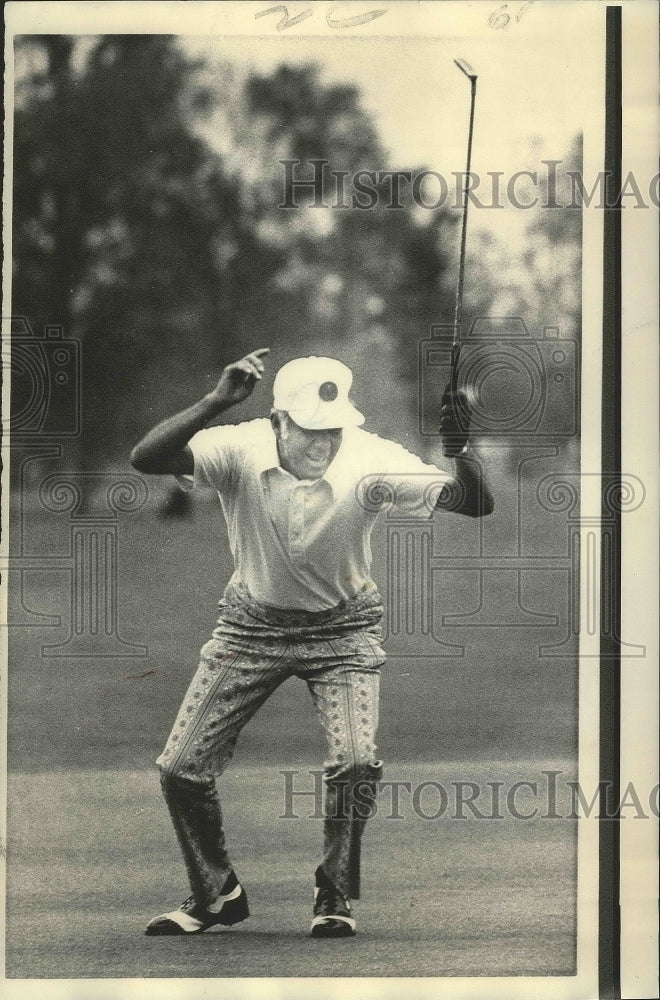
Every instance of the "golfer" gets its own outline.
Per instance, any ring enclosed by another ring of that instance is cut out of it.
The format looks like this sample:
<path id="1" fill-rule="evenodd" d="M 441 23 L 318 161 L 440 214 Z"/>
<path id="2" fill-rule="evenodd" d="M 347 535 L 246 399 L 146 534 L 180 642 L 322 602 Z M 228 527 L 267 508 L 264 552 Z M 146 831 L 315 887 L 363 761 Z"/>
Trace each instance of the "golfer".
<path id="1" fill-rule="evenodd" d="M 378 718 L 379 674 L 386 657 L 381 645 L 382 599 L 371 576 L 370 534 L 381 510 L 393 503 L 411 516 L 429 517 L 435 507 L 478 518 L 493 511 L 492 497 L 468 443 L 469 412 L 464 394 L 445 393 L 439 422 L 446 455 L 455 455 L 452 474 L 425 463 L 398 444 L 361 429 L 364 419 L 349 399 L 353 373 L 339 360 L 322 357 L 297 358 L 277 372 L 270 419 L 207 426 L 250 395 L 263 373 L 267 347 L 226 366 L 215 389 L 198 402 L 155 427 L 134 448 L 130 461 L 140 473 L 175 474 L 181 485 L 216 489 L 226 521 L 235 569 L 220 601 L 217 626 L 201 651 L 199 664 L 158 763 L 165 797 L 187 867 L 192 894 L 178 908 L 153 918 L 146 928 L 147 935 L 190 934 L 244 920 L 249 914 L 246 894 L 235 873 L 226 847 L 216 781 L 229 761 L 242 728 L 282 682 L 294 675 L 305 681 L 326 740 L 323 854 L 315 873 L 312 937 L 345 937 L 355 934 L 356 924 L 350 903 L 360 895 L 360 842 L 383 769 L 374 745 Z"/>

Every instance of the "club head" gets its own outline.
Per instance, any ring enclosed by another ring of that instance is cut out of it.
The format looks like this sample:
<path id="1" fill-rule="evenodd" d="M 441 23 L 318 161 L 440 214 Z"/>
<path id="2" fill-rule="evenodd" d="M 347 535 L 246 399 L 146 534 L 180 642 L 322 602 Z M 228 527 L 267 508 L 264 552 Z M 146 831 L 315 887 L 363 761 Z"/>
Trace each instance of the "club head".
<path id="1" fill-rule="evenodd" d="M 454 59 L 455 63 L 458 67 L 471 81 L 477 79 L 477 75 L 467 61 L 463 59 Z"/>

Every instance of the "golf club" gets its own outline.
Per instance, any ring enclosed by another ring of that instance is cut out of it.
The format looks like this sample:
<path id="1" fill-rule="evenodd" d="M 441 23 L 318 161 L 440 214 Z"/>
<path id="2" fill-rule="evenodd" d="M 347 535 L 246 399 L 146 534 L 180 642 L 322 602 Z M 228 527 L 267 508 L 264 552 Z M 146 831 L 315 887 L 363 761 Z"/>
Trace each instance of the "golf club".
<path id="1" fill-rule="evenodd" d="M 463 59 L 454 59 L 455 64 L 470 81 L 471 87 L 471 99 L 465 180 L 463 189 L 462 216 L 462 224 L 458 278 L 455 301 L 454 324 L 451 363 L 451 391 L 456 393 L 458 386 L 458 366 L 460 355 L 460 346 L 463 300 L 463 292 L 466 246 L 466 242 L 468 211 L 468 196 L 470 177 L 477 75 L 469 64 Z"/>

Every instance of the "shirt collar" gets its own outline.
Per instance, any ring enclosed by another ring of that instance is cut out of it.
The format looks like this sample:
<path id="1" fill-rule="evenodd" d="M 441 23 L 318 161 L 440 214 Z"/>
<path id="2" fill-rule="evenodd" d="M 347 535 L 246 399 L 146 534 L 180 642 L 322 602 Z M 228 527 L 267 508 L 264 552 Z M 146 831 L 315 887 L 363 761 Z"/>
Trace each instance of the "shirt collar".
<path id="1" fill-rule="evenodd" d="M 255 455 L 255 465 L 257 473 L 262 473 L 272 468 L 276 468 L 280 465 L 276 439 L 270 420 L 264 418 L 264 434 L 260 436 Z"/>

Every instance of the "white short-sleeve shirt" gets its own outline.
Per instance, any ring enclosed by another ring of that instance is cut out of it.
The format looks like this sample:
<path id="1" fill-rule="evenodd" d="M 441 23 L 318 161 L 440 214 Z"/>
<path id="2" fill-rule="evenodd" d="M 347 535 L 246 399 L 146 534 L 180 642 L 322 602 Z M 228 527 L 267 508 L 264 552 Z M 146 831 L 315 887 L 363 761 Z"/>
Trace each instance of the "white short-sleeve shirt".
<path id="1" fill-rule="evenodd" d="M 442 489 L 452 477 L 449 473 L 427 464 L 400 445 L 359 428 L 346 428 L 339 450 L 324 476 L 317 481 L 299 480 L 281 468 L 275 435 L 268 418 L 238 424 L 216 426 L 198 432 L 189 443 L 194 459 L 194 477 L 177 477 L 183 488 L 210 487 L 217 491 L 227 524 L 230 546 L 236 566 L 232 581 L 244 583 L 257 601 L 281 608 L 324 610 L 374 585 L 371 576 L 371 532 L 380 511 L 392 504 L 407 515 L 429 518 Z"/>

